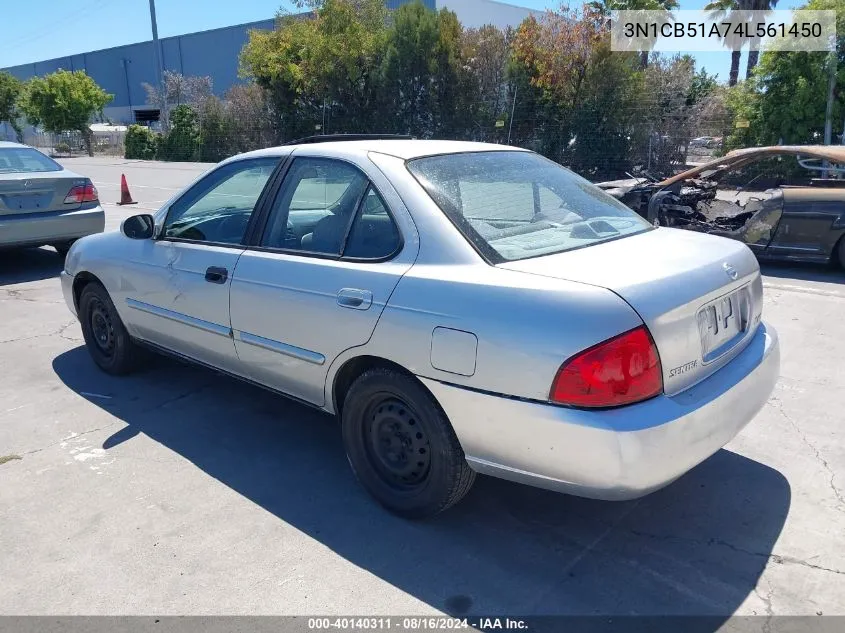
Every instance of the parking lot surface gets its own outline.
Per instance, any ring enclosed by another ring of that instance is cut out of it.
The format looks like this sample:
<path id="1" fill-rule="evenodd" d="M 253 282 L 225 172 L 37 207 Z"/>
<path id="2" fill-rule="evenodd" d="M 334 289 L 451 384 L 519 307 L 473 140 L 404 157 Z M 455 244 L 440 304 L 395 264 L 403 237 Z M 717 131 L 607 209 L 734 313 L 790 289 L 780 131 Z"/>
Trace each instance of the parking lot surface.
<path id="1" fill-rule="evenodd" d="M 80 328 L 63 302 L 57 277 L 62 263 L 53 250 L 46 248 L 0 254 L 0 568 L 0 614 L 425 614 L 739 614 L 845 615 L 845 341 L 845 273 L 820 267 L 765 267 L 765 318 L 780 331 L 783 373 L 772 399 L 752 423 L 724 449 L 672 485 L 645 498 L 628 502 L 590 501 L 481 477 L 463 503 L 428 523 L 405 522 L 382 511 L 356 483 L 347 464 L 334 418 L 210 372 L 161 358 L 137 375 L 117 379 L 98 372 L 84 348 Z M 153 210 L 210 166 L 80 158 L 62 162 L 95 181 L 106 209 L 108 231 L 130 214 Z M 125 173 L 137 205 L 118 208 L 120 173 Z"/>

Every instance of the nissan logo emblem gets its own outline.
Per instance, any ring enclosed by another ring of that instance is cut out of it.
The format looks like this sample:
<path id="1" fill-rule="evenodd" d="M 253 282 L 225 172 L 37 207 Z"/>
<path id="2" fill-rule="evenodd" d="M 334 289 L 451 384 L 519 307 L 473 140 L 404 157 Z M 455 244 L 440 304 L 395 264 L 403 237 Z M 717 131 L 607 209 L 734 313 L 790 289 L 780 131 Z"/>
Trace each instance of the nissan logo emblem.
<path id="1" fill-rule="evenodd" d="M 723 263 L 723 268 L 726 273 L 732 280 L 736 280 L 738 276 L 737 270 L 731 265 L 728 262 Z"/>

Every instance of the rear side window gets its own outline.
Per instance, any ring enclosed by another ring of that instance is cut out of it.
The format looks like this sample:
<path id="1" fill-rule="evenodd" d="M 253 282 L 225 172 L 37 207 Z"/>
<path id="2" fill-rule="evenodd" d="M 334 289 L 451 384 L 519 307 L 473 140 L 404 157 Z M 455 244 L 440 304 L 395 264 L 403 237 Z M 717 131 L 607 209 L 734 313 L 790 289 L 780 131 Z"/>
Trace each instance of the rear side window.
<path id="1" fill-rule="evenodd" d="M 63 170 L 62 166 L 37 150 L 26 147 L 12 147 L 10 148 L 0 148 L 0 173 L 23 173 L 54 172 Z"/>
<path id="2" fill-rule="evenodd" d="M 393 255 L 401 245 L 401 237 L 386 204 L 362 171 L 347 162 L 326 158 L 299 157 L 294 160 L 275 200 L 261 243 L 264 247 L 309 255 L 319 255 L 337 258 L 380 260 Z"/>
<path id="3" fill-rule="evenodd" d="M 401 240 L 399 233 L 392 219 L 387 211 L 387 207 L 374 188 L 369 187 L 352 227 L 343 253 L 345 257 L 371 259 L 379 259 L 387 257 L 394 253 L 400 246 Z"/>
<path id="4" fill-rule="evenodd" d="M 586 180 L 557 164 L 531 152 L 515 151 L 493 151 L 449 154 L 413 159 L 406 166 L 430 196 L 464 236 L 492 264 L 557 253 L 649 230 L 652 226 L 635 212 Z"/>

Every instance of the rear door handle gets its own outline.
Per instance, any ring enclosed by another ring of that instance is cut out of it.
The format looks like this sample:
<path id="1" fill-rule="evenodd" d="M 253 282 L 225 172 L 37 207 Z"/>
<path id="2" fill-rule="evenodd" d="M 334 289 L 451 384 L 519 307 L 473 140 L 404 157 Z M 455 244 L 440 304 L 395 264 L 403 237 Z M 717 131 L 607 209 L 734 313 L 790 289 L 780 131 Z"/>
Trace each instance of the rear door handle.
<path id="1" fill-rule="evenodd" d="M 224 284 L 228 277 L 228 272 L 226 268 L 213 266 L 206 269 L 205 280 L 211 283 Z"/>
<path id="2" fill-rule="evenodd" d="M 339 291 L 337 295 L 337 303 L 342 307 L 353 309 L 364 310 L 368 309 L 372 303 L 372 291 L 349 288 L 344 288 Z"/>

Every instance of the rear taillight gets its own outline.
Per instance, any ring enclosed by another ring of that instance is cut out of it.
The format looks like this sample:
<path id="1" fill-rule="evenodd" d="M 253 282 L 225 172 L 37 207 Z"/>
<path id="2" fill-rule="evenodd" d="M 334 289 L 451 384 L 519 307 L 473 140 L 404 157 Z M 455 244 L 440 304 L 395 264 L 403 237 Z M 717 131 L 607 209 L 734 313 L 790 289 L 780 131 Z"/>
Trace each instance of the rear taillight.
<path id="1" fill-rule="evenodd" d="M 559 369 L 551 388 L 550 400 L 556 403 L 584 407 L 609 407 L 629 404 L 641 401 L 659 394 L 663 389 L 661 365 L 656 347 L 646 327 L 641 326 L 587 349 L 571 358 Z"/>
<path id="2" fill-rule="evenodd" d="M 98 193 L 92 182 L 86 182 L 85 184 L 73 186 L 68 193 L 64 201 L 65 204 L 79 204 L 87 202 L 98 202 Z"/>

